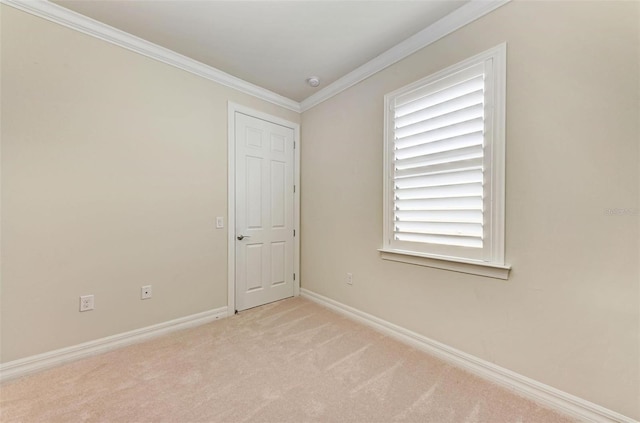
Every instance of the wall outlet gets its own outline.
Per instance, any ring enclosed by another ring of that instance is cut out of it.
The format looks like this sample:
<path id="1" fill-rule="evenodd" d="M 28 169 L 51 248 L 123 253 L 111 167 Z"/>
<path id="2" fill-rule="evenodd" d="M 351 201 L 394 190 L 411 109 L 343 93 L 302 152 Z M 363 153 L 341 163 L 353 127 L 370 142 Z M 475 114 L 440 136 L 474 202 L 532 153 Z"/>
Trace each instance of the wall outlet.
<path id="1" fill-rule="evenodd" d="M 89 311 L 94 309 L 94 295 L 83 295 L 85 296 L 80 296 L 80 303 L 79 310 L 80 312 Z"/>
<path id="2" fill-rule="evenodd" d="M 351 273 L 347 273 L 346 276 L 346 283 L 349 285 L 353 285 L 353 274 Z"/>
<path id="3" fill-rule="evenodd" d="M 141 300 L 153 298 L 152 297 L 152 287 L 151 285 L 141 286 Z"/>

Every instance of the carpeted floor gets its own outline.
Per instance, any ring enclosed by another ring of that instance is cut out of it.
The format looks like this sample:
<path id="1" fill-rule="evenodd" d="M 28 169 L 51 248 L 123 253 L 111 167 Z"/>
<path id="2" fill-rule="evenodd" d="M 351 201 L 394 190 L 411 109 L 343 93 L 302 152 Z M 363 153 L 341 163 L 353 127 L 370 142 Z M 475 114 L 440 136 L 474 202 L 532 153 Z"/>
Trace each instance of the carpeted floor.
<path id="1" fill-rule="evenodd" d="M 3 384 L 0 388 L 0 421 L 5 422 L 280 422 L 460 422 L 565 423 L 573 420 L 549 410 L 374 331 L 302 298 L 293 298 L 246 311 L 235 316 L 62 366 Z"/>

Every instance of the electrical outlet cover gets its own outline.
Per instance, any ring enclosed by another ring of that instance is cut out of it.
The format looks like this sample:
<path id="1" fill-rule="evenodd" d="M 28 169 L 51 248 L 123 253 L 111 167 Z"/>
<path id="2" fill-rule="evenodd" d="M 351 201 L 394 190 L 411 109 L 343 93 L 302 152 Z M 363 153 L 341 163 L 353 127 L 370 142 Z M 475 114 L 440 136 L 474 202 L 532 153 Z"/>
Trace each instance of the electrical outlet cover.
<path id="1" fill-rule="evenodd" d="M 85 296 L 80 296 L 80 306 L 79 310 L 80 312 L 89 311 L 94 309 L 94 295 L 83 295 Z"/>

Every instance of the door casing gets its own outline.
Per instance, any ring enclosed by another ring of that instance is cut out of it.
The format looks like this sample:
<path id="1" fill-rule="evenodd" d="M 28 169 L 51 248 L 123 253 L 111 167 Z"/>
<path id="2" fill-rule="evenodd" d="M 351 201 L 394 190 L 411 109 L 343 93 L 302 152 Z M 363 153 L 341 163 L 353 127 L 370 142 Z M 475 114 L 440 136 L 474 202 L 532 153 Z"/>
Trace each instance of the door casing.
<path id="1" fill-rule="evenodd" d="M 235 291 L 235 279 L 236 253 L 235 244 L 236 240 L 235 197 L 236 148 L 235 117 L 237 112 L 293 129 L 294 133 L 294 184 L 296 188 L 294 194 L 294 228 L 295 232 L 294 243 L 294 296 L 299 296 L 300 292 L 300 187 L 300 125 L 271 115 L 229 101 L 228 106 L 228 217 L 227 226 L 228 244 L 227 248 L 228 260 L 228 298 L 227 303 L 229 315 L 236 312 Z"/>

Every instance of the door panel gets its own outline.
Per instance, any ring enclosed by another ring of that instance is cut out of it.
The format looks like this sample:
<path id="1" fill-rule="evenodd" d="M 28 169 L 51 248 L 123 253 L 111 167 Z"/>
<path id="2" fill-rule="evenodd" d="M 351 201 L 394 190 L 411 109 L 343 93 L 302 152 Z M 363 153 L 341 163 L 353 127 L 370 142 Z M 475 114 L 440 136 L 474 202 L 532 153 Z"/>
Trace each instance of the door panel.
<path id="1" fill-rule="evenodd" d="M 244 266 L 246 270 L 246 291 L 248 292 L 263 289 L 264 287 L 262 271 L 263 245 L 261 244 L 248 244 L 245 248 L 245 256 L 246 258 Z"/>
<path id="2" fill-rule="evenodd" d="M 242 310 L 293 296 L 294 291 L 293 276 L 294 262 L 293 213 L 294 156 L 293 152 L 294 130 L 289 128 L 236 112 L 235 117 L 236 151 L 236 234 L 240 239 L 236 238 L 236 310 Z"/>
<path id="3" fill-rule="evenodd" d="M 262 210 L 262 178 L 263 174 L 262 169 L 262 158 L 246 156 L 246 166 L 245 187 L 243 187 L 246 191 L 245 197 L 246 217 L 246 227 L 253 229 L 262 229 L 262 219 L 263 215 Z"/>
<path id="4" fill-rule="evenodd" d="M 286 163 L 278 162 L 275 161 L 271 163 L 271 228 L 285 228 L 285 214 L 286 202 L 285 193 L 287 192 L 286 183 Z"/>
<path id="5" fill-rule="evenodd" d="M 286 262 L 285 258 L 286 250 L 286 243 L 282 242 L 273 242 L 271 245 L 271 282 L 272 286 L 278 285 L 286 283 L 286 276 L 285 272 L 286 268 Z"/>

